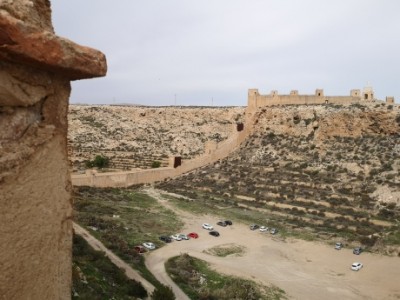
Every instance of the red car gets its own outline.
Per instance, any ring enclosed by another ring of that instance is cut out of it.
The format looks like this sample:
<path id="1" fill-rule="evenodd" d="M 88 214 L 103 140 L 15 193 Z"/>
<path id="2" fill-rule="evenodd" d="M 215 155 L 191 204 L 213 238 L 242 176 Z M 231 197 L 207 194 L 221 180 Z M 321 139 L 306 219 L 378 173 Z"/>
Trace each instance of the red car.
<path id="1" fill-rule="evenodd" d="M 199 236 L 197 233 L 191 232 L 193 233 L 189 233 L 187 236 L 191 238 L 197 239 Z"/>
<path id="2" fill-rule="evenodd" d="M 136 246 L 135 245 L 134 249 L 138 254 L 142 254 L 147 252 L 147 249 L 144 247 L 140 245 Z"/>

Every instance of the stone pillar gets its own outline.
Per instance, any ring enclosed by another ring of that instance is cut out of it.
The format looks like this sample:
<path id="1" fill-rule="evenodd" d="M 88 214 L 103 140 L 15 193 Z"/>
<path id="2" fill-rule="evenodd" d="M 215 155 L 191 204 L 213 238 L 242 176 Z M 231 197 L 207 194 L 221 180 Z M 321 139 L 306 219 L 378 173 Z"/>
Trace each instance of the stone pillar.
<path id="1" fill-rule="evenodd" d="M 29 1 L 25 0 L 1 0 L 0 5 L 0 299 L 70 299 L 71 287 L 71 260 L 72 226 L 71 188 L 67 150 L 67 115 L 71 80 L 102 76 L 106 74 L 106 62 L 103 54 L 95 50 L 81 46 L 55 35 L 51 23 L 50 1 L 46 0 Z"/>

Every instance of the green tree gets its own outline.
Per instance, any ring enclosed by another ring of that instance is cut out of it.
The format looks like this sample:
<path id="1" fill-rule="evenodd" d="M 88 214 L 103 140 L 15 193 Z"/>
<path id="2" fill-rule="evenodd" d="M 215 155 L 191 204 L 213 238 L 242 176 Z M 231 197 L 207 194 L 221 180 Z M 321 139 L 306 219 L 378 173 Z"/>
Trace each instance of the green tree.
<path id="1" fill-rule="evenodd" d="M 160 285 L 162 286 L 156 289 L 155 289 L 151 295 L 151 299 L 156 300 L 175 300 L 176 298 L 173 292 L 171 287 L 163 285 Z"/>
<path id="2" fill-rule="evenodd" d="M 100 169 L 104 168 L 109 166 L 109 158 L 105 156 L 101 155 L 96 155 L 96 157 L 91 161 L 89 160 L 85 162 L 85 166 L 88 168 L 91 168 L 96 167 Z"/>
<path id="3" fill-rule="evenodd" d="M 159 161 L 153 161 L 151 167 L 154 168 L 159 168 L 161 166 L 161 162 Z"/>

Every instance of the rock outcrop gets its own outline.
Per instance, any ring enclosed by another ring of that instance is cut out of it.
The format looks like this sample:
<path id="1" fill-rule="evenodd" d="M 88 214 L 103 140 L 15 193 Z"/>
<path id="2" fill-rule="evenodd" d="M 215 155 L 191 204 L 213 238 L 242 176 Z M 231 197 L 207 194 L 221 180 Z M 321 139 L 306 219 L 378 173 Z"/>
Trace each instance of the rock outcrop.
<path id="1" fill-rule="evenodd" d="M 77 45 L 54 34 L 51 22 L 50 2 L 46 0 L 24 1 L 1 0 L 0 5 L 0 271 L 0 299 L 70 299 L 71 283 L 71 241 L 72 237 L 70 184 L 69 165 L 67 157 L 67 124 L 68 102 L 70 91 L 70 80 L 104 76 L 106 72 L 105 56 L 98 51 Z"/>

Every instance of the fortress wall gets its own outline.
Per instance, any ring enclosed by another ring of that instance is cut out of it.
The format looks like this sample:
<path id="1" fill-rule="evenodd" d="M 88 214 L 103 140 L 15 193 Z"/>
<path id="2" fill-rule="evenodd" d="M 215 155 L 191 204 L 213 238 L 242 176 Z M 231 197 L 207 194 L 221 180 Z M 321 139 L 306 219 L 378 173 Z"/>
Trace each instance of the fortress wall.
<path id="1" fill-rule="evenodd" d="M 268 95 L 260 95 L 257 89 L 249 89 L 248 94 L 248 112 L 251 113 L 255 112 L 257 108 L 262 107 L 276 105 L 301 105 L 324 104 L 348 104 L 362 102 L 360 90 L 351 90 L 349 96 L 324 96 L 323 90 L 317 89 L 315 95 L 299 95 L 297 91 L 292 91 L 290 95 L 279 95 L 277 91 L 273 91 Z M 373 100 L 373 92 L 371 87 L 363 93 L 367 93 L 369 98 L 366 100 Z"/>
<path id="2" fill-rule="evenodd" d="M 360 102 L 362 100 L 358 97 L 346 96 L 325 96 L 299 95 L 288 95 L 268 96 L 261 95 L 249 98 L 248 106 L 254 110 L 260 107 L 276 105 L 303 105 L 322 104 L 326 104 L 327 99 L 329 104 L 347 104 Z"/>
<path id="3" fill-rule="evenodd" d="M 251 122 L 248 122 L 249 125 L 245 124 L 244 130 L 240 132 L 236 132 L 228 139 L 218 144 L 208 145 L 207 147 L 208 151 L 204 154 L 194 159 L 188 160 L 182 160 L 182 165 L 176 168 L 172 168 L 170 167 L 122 172 L 96 173 L 93 175 L 89 172 L 86 174 L 76 175 L 72 175 L 72 184 L 76 186 L 114 187 L 127 187 L 132 185 L 158 182 L 168 178 L 172 178 L 201 167 L 214 162 L 227 156 L 233 151 L 238 148 L 251 132 Z"/>
<path id="4" fill-rule="evenodd" d="M 105 56 L 95 50 L 83 47 L 54 35 L 50 17 L 50 5 L 48 0 L 34 1 L 3 1 L 0 5 L 0 183 L 0 299 L 71 299 L 71 285 L 72 225 L 71 188 L 67 150 L 67 124 L 68 102 L 71 80 L 104 75 L 106 70 Z"/>

